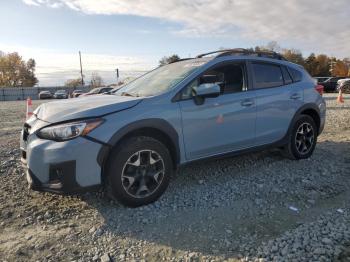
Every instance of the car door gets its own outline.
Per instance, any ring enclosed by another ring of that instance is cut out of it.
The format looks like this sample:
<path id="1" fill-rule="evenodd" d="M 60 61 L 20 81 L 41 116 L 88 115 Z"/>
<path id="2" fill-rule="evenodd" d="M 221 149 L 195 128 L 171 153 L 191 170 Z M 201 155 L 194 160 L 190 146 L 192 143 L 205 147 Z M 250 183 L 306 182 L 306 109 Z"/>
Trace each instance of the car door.
<path id="1" fill-rule="evenodd" d="M 255 134 L 255 121 L 256 117 L 255 98 L 254 92 L 248 91 L 248 87 L 246 69 L 246 65 L 243 63 L 231 63 L 223 65 L 218 65 L 203 74 L 188 85 L 184 90 L 182 99 L 178 102 L 181 112 L 183 136 L 187 159 L 191 160 L 224 153 L 250 147 L 254 144 Z M 205 98 L 204 103 L 199 105 L 195 103 L 191 93 L 192 88 L 197 85 L 201 84 L 201 79 L 208 76 L 215 76 L 221 88 L 221 93 L 218 97 L 212 98 Z"/>
<path id="2" fill-rule="evenodd" d="M 288 71 L 285 67 L 278 64 L 258 61 L 249 63 L 253 78 L 253 86 L 256 92 L 256 107 L 257 111 L 256 126 L 256 146 L 272 143 L 282 139 L 287 132 L 290 123 L 295 114 L 297 106 L 295 101 L 302 99 L 302 90 L 297 88 L 293 89 L 293 83 Z"/>

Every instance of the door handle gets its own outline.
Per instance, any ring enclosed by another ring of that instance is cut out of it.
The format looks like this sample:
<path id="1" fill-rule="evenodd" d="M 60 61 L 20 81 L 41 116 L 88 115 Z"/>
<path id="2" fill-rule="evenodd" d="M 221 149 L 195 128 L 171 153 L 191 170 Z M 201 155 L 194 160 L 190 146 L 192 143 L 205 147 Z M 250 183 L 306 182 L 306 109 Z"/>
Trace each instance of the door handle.
<path id="1" fill-rule="evenodd" d="M 241 104 L 242 106 L 247 107 L 252 106 L 254 103 L 252 100 L 248 99 L 244 100 L 241 102 Z"/>
<path id="2" fill-rule="evenodd" d="M 290 99 L 297 100 L 295 99 L 300 99 L 301 97 L 299 94 L 295 93 L 291 95 L 290 98 Z"/>

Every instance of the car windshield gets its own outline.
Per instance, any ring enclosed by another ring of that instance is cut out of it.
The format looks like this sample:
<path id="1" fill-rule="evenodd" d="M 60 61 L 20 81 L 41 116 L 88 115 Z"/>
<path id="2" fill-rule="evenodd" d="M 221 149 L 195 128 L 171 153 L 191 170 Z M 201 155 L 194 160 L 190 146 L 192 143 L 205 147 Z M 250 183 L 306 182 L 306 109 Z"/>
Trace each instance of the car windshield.
<path id="1" fill-rule="evenodd" d="M 59 90 L 55 93 L 65 93 L 65 90 Z"/>
<path id="2" fill-rule="evenodd" d="M 158 95 L 170 90 L 177 84 L 184 79 L 195 70 L 207 62 L 204 58 L 200 60 L 188 60 L 162 66 L 159 67 L 151 71 L 129 83 L 120 88 L 119 90 L 114 93 L 115 95 L 126 96 L 144 97 Z"/>

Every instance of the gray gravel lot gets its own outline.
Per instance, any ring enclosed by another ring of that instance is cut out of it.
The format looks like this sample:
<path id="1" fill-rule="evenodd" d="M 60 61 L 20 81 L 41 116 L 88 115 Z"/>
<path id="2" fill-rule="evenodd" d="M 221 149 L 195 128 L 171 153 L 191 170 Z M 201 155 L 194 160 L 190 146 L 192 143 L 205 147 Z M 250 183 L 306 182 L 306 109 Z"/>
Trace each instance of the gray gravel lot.
<path id="1" fill-rule="evenodd" d="M 154 204 L 134 209 L 126 208 L 109 200 L 103 192 L 99 192 L 76 196 L 62 196 L 28 190 L 19 159 L 19 134 L 25 115 L 25 101 L 0 103 L 0 260 L 9 261 L 157 261 L 313 261 L 350 261 L 350 95 L 345 95 L 345 105 L 336 104 L 336 94 L 325 94 L 328 110 L 325 130 L 321 136 L 313 156 L 309 160 L 293 161 L 284 159 L 276 149 L 227 159 L 203 162 L 189 165 L 178 170 L 164 196 Z M 41 102 L 34 101 L 34 106 Z"/>

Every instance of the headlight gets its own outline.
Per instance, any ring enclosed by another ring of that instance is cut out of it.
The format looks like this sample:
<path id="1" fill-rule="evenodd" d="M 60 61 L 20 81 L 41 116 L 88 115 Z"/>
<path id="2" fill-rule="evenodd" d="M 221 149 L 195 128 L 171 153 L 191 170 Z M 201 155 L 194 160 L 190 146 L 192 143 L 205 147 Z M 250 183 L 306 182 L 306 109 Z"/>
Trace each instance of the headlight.
<path id="1" fill-rule="evenodd" d="M 77 137 L 86 135 L 103 123 L 103 119 L 94 119 L 92 120 L 88 120 L 57 125 L 46 127 L 41 129 L 36 133 L 39 138 L 57 141 L 64 141 L 72 139 Z"/>

